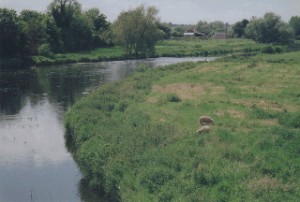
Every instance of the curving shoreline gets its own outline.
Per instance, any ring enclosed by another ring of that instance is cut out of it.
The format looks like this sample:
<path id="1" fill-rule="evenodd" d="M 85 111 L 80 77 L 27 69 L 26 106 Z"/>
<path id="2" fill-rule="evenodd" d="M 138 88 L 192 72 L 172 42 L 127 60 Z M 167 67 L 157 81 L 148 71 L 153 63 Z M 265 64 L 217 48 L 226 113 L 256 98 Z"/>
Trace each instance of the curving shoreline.
<path id="1" fill-rule="evenodd" d="M 255 185 L 266 181 L 277 182 L 275 187 L 267 185 L 273 191 L 272 200 L 290 199 L 291 200 L 299 198 L 296 185 L 299 181 L 297 158 L 293 154 L 297 147 L 299 128 L 296 121 L 300 110 L 299 105 L 291 93 L 297 81 L 295 72 L 299 71 L 298 51 L 284 54 L 270 55 L 258 55 L 252 58 L 239 57 L 207 63 L 187 63 L 172 65 L 165 68 L 153 69 L 143 68 L 137 69 L 134 75 L 124 81 L 108 84 L 76 103 L 66 117 L 65 124 L 68 132 L 66 136 L 73 146 L 72 153 L 90 187 L 104 190 L 107 196 L 119 201 L 154 200 L 195 200 L 201 198 L 205 200 L 251 200 L 263 201 L 271 196 L 265 191 L 265 186 Z M 210 114 L 216 121 L 214 128 L 208 135 L 197 135 L 196 130 L 199 115 Z M 286 71 L 286 76 L 273 85 L 274 79 L 281 75 L 283 64 Z M 257 103 L 255 107 L 248 105 L 247 99 Z M 263 103 L 284 103 L 284 105 L 269 104 L 267 108 Z M 282 91 L 278 91 L 276 86 L 285 85 Z M 257 86 L 254 91 L 246 88 L 253 85 Z M 275 156 L 275 160 L 270 161 L 269 156 Z M 288 186 L 290 191 L 288 193 L 283 190 Z M 290 89 L 288 92 L 284 90 L 287 85 Z M 296 169 L 287 169 L 287 165 Z M 227 194 L 223 196 L 224 188 Z M 234 190 L 239 190 L 237 194 Z"/>

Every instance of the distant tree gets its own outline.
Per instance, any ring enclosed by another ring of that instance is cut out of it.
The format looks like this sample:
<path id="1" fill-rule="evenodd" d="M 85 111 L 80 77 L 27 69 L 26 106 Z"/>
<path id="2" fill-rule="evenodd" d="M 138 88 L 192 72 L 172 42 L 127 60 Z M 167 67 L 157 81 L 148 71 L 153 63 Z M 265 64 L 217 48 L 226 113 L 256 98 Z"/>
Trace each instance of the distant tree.
<path id="1" fill-rule="evenodd" d="M 199 33 L 204 33 L 207 37 L 211 37 L 213 35 L 217 32 L 225 31 L 225 25 L 224 23 L 220 21 L 216 21 L 209 23 L 205 21 L 201 21 L 201 19 L 196 25 L 196 31 L 201 32 Z"/>
<path id="2" fill-rule="evenodd" d="M 161 39 L 163 35 L 162 31 L 158 29 L 157 24 L 158 20 L 157 15 L 158 11 L 155 7 L 151 7 L 145 8 L 144 6 L 140 6 L 135 9 L 124 12 L 121 13 L 116 20 L 113 25 L 113 32 L 115 37 L 118 43 L 124 46 L 127 54 L 132 55 L 138 56 L 153 55 L 155 52 L 155 45 L 157 41 Z"/>
<path id="3" fill-rule="evenodd" d="M 89 27 L 87 18 L 84 17 L 86 16 L 81 15 L 77 15 L 73 17 L 75 18 L 74 19 L 71 24 L 70 29 L 68 30 L 70 33 L 67 32 L 70 38 L 68 41 L 69 44 L 66 47 L 68 51 L 75 51 L 88 50 L 95 46 L 93 44 L 92 30 Z"/>
<path id="4" fill-rule="evenodd" d="M 21 34 L 20 27 L 18 23 L 18 20 L 17 15 L 15 10 L 8 9 L 4 8 L 0 8 L 0 58 L 4 58 L 17 57 L 19 53 L 20 44 L 21 38 Z"/>
<path id="5" fill-rule="evenodd" d="M 48 41 L 51 51 L 55 53 L 63 52 L 64 48 L 63 46 L 62 35 L 62 29 L 57 26 L 55 22 L 55 21 L 52 16 L 48 16 L 46 20 L 46 32 L 48 37 Z"/>
<path id="6" fill-rule="evenodd" d="M 171 33 L 172 31 L 168 24 L 164 23 L 157 22 L 156 25 L 164 34 L 163 38 L 165 39 L 169 39 L 171 37 Z"/>
<path id="7" fill-rule="evenodd" d="M 54 37 L 57 39 L 54 44 L 49 44 L 53 47 L 56 47 L 61 40 L 62 49 L 59 49 L 59 51 L 77 51 L 89 49 L 91 48 L 92 40 L 92 32 L 87 19 L 82 15 L 81 9 L 81 5 L 75 0 L 55 0 L 49 5 L 48 9 L 54 21 L 54 26 L 52 23 L 53 21 L 49 21 L 48 26 L 54 30 L 48 31 L 54 36 L 59 34 L 60 36 Z"/>
<path id="8" fill-rule="evenodd" d="M 20 14 L 19 16 L 19 20 L 22 30 L 22 34 L 23 32 L 25 39 L 26 37 L 27 44 L 27 48 L 29 52 L 30 55 L 36 55 L 39 46 L 45 43 L 47 43 L 46 24 L 46 18 L 45 14 L 42 14 L 36 11 L 27 10 L 23 10 Z"/>
<path id="9" fill-rule="evenodd" d="M 172 36 L 177 37 L 183 37 L 184 33 L 185 32 L 187 28 L 182 26 L 176 26 L 174 29 L 173 34 L 172 32 Z"/>
<path id="10" fill-rule="evenodd" d="M 247 37 L 261 43 L 274 43 L 287 44 L 292 42 L 293 40 L 293 32 L 289 25 L 281 20 L 281 17 L 273 13 L 266 13 L 263 18 L 253 18 L 248 24 L 245 31 Z"/>
<path id="11" fill-rule="evenodd" d="M 110 28 L 110 24 L 107 20 L 105 15 L 101 13 L 99 9 L 97 8 L 92 8 L 83 13 L 85 14 L 84 15 L 87 19 L 91 30 L 93 35 L 93 45 L 96 46 L 108 45 L 111 43 L 111 39 L 108 37 L 106 36 L 109 36 Z"/>
<path id="12" fill-rule="evenodd" d="M 225 31 L 225 23 L 221 21 L 215 21 L 210 23 L 211 29 L 213 32 L 220 32 Z"/>
<path id="13" fill-rule="evenodd" d="M 99 32 L 103 32 L 108 30 L 110 25 L 105 15 L 101 13 L 99 9 L 97 8 L 92 8 L 88 10 L 83 14 L 90 20 L 91 26 L 92 26 L 94 31 Z"/>
<path id="14" fill-rule="evenodd" d="M 71 22 L 74 20 L 74 16 L 75 16 L 81 13 L 81 6 L 77 0 L 53 0 L 53 1 L 48 7 L 48 9 L 52 15 L 58 27 L 67 28 L 71 26 Z"/>
<path id="15" fill-rule="evenodd" d="M 211 27 L 209 23 L 205 21 L 199 21 L 196 25 L 196 31 L 204 34 L 207 36 L 210 36 L 211 35 L 211 31 L 212 31 Z"/>
<path id="16" fill-rule="evenodd" d="M 249 22 L 247 19 L 245 19 L 243 20 L 238 22 L 233 25 L 232 29 L 234 36 L 234 37 L 241 38 L 245 37 L 245 31 L 246 27 Z"/>
<path id="17" fill-rule="evenodd" d="M 298 16 L 295 16 L 291 17 L 291 18 L 289 22 L 289 24 L 292 28 L 297 39 L 300 39 L 300 17 Z"/>

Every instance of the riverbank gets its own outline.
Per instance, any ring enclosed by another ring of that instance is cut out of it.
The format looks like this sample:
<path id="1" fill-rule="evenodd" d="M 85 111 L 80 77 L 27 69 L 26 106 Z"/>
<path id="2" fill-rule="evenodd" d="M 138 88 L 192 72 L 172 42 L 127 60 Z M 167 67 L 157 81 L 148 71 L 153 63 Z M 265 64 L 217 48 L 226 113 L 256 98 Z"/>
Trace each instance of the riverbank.
<path id="1" fill-rule="evenodd" d="M 286 52 L 296 49 L 299 49 L 299 43 L 297 40 L 294 45 L 287 46 L 258 44 L 251 40 L 245 39 L 212 40 L 205 40 L 194 38 L 180 38 L 182 39 L 164 40 L 159 42 L 156 46 L 156 53 L 153 57 L 155 58 L 160 57 L 219 57 L 229 55 L 244 55 L 248 56 L 260 53 L 270 53 L 270 54 Z M 99 48 L 89 51 L 77 53 L 54 54 L 50 54 L 47 56 L 33 56 L 24 60 L 16 58 L 11 59 L 1 60 L 0 67 L 8 69 L 15 68 L 24 68 L 32 66 L 44 66 L 64 64 L 79 63 L 101 62 L 106 61 L 115 61 L 137 59 L 136 57 L 126 55 L 122 47 L 118 46 L 113 46 L 111 47 L 107 47 Z"/>
<path id="2" fill-rule="evenodd" d="M 271 48 L 272 53 L 275 52 L 284 52 L 286 48 L 283 46 L 271 46 L 262 44 L 258 44 L 251 40 L 245 39 L 229 39 L 226 43 L 226 40 L 212 40 L 190 39 L 179 39 L 177 40 L 168 40 L 160 41 L 156 46 L 156 54 L 152 57 L 186 57 L 190 56 L 193 57 L 197 57 L 201 56 L 203 57 L 222 56 L 230 54 L 253 54 L 262 52 L 267 51 Z M 96 62 L 109 61 L 120 60 L 137 59 L 133 57 L 126 55 L 122 47 L 118 46 L 99 48 L 91 51 L 79 53 L 74 53 L 58 54 L 52 55 L 48 57 L 42 56 L 33 56 L 33 65 L 42 66 L 60 64 L 76 63 L 81 62 Z"/>
<path id="3" fill-rule="evenodd" d="M 208 63 L 184 63 L 156 69 L 142 68 L 137 69 L 133 76 L 121 82 L 108 84 L 76 103 L 68 113 L 65 120 L 67 142 L 75 160 L 92 188 L 103 189 L 108 196 L 124 201 L 235 201 L 295 201 L 300 197 L 299 186 L 300 182 L 299 163 L 300 128 L 299 81 L 299 51 L 291 53 L 267 55 L 262 53 L 250 58 L 237 56 Z M 214 118 L 216 123 L 209 134 L 197 134 L 195 130 L 199 127 L 198 118 L 202 115 L 208 115 Z"/>

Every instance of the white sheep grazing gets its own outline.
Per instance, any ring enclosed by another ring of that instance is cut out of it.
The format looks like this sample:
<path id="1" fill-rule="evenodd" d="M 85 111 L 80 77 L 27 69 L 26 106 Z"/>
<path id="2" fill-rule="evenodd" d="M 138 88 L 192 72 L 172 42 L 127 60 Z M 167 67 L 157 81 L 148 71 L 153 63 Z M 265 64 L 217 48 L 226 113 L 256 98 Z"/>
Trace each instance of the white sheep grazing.
<path id="1" fill-rule="evenodd" d="M 201 127 L 197 130 L 197 133 L 201 134 L 202 133 L 209 133 L 210 131 L 210 126 L 206 125 Z"/>
<path id="2" fill-rule="evenodd" d="M 210 117 L 206 116 L 202 116 L 199 118 L 200 124 L 201 125 L 210 125 L 214 123 L 214 120 Z"/>

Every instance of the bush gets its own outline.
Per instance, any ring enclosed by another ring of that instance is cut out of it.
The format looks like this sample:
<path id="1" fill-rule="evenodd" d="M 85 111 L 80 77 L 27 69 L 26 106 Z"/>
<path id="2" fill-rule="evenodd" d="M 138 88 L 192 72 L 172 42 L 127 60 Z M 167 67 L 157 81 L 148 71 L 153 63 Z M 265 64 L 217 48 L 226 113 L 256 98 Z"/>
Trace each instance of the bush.
<path id="1" fill-rule="evenodd" d="M 273 47 L 271 46 L 267 46 L 263 48 L 261 52 L 263 53 L 272 54 L 274 53 Z"/>
<path id="2" fill-rule="evenodd" d="M 38 49 L 38 55 L 48 57 L 52 57 L 53 55 L 52 51 L 51 53 L 50 45 L 48 44 L 43 44 L 39 46 Z"/>
<path id="3" fill-rule="evenodd" d="M 181 101 L 180 97 L 176 94 L 174 93 L 170 93 L 168 94 L 167 95 L 167 100 L 170 102 L 180 102 Z"/>

